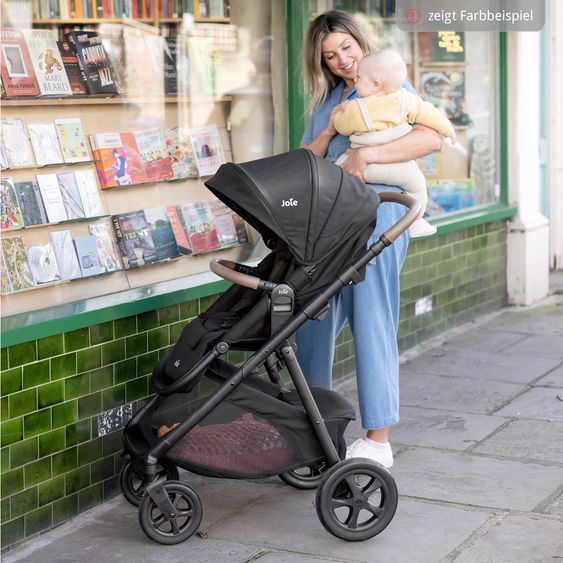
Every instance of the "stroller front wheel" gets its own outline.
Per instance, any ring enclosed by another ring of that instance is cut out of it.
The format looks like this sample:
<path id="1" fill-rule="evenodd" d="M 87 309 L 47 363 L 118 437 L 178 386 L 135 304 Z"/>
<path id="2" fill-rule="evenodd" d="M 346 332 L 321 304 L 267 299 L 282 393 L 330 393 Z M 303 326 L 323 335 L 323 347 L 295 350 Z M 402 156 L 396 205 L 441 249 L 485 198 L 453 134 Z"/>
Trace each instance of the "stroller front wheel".
<path id="1" fill-rule="evenodd" d="M 316 464 L 295 469 L 279 475 L 280 479 L 292 487 L 302 490 L 309 490 L 316 489 L 322 480 L 328 467 L 327 462 L 323 461 Z"/>
<path id="2" fill-rule="evenodd" d="M 121 490 L 124 497 L 128 502 L 137 507 L 140 505 L 145 493 L 142 483 L 143 479 L 134 469 L 131 461 L 128 461 L 122 466 L 119 477 Z M 159 463 L 162 469 L 158 472 L 158 476 L 165 476 L 166 480 L 179 480 L 179 475 L 178 470 L 175 465 L 165 460 L 161 460 Z"/>
<path id="3" fill-rule="evenodd" d="M 316 507 L 319 520 L 326 530 L 338 538 L 349 541 L 362 541 L 375 536 L 385 529 L 394 517 L 398 501 L 398 494 L 396 484 L 389 471 L 382 466 L 370 460 L 361 458 L 353 458 L 342 461 L 329 469 L 317 490 L 316 499 Z"/>
<path id="4" fill-rule="evenodd" d="M 139 507 L 139 522 L 145 534 L 151 539 L 161 544 L 172 545 L 180 543 L 191 537 L 197 530 L 202 520 L 203 510 L 201 500 L 196 491 L 181 481 L 166 481 L 162 486 L 174 508 L 174 518 L 167 518 L 149 495 L 145 495 Z"/>

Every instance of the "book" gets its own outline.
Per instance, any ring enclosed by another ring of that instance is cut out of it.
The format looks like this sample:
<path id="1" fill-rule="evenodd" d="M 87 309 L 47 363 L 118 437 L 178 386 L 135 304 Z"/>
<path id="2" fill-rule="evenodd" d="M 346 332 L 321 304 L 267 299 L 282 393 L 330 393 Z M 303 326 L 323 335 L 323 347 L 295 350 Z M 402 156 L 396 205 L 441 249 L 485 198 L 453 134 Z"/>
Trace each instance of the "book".
<path id="1" fill-rule="evenodd" d="M 147 59 L 152 62 L 152 67 L 150 69 L 152 76 L 150 80 L 150 93 L 152 94 L 165 95 L 164 60 L 165 38 L 158 35 L 150 35 L 146 34 L 143 38 L 145 42 L 147 54 L 148 54 Z M 146 63 L 145 63 L 146 66 L 151 66 Z"/>
<path id="2" fill-rule="evenodd" d="M 7 156 L 4 147 L 4 143 L 0 139 L 0 170 L 4 170 L 9 168 L 9 165 Z"/>
<path id="3" fill-rule="evenodd" d="M 112 65 L 117 82 L 118 88 L 121 94 L 133 95 L 138 93 L 137 82 L 137 78 L 134 74 L 133 69 L 128 68 L 125 51 L 124 36 L 127 32 L 128 26 L 124 26 L 119 23 L 103 23 L 102 43 Z"/>
<path id="4" fill-rule="evenodd" d="M 439 31 L 437 32 L 417 32 L 417 39 L 419 60 L 421 64 L 428 64 L 450 62 L 465 62 L 465 36 L 464 32 L 447 31 Z"/>
<path id="5" fill-rule="evenodd" d="M 7 97 L 34 97 L 40 94 L 35 78 L 32 65 L 23 34 L 20 29 L 10 28 L 0 29 L 0 70 L 3 86 Z"/>
<path id="6" fill-rule="evenodd" d="M 165 146 L 171 161 L 174 179 L 197 178 L 198 174 L 197 168 L 193 154 L 192 146 L 189 137 L 181 135 L 178 127 L 165 129 Z"/>
<path id="7" fill-rule="evenodd" d="M 213 215 L 219 243 L 222 248 L 227 247 L 234 246 L 239 244 L 239 239 L 236 228 L 233 213 L 231 209 L 219 200 L 214 200 L 209 204 Z"/>
<path id="8" fill-rule="evenodd" d="M 24 29 L 23 32 L 30 56 L 39 90 L 40 96 L 53 97 L 69 96 L 73 94 L 58 48 L 54 31 L 47 29 Z"/>
<path id="9" fill-rule="evenodd" d="M 213 124 L 190 130 L 189 136 L 191 141 L 198 170 L 200 176 L 207 176 L 215 174 L 220 165 L 226 162 L 220 136 L 217 126 Z"/>
<path id="10" fill-rule="evenodd" d="M 190 202 L 180 205 L 180 212 L 188 237 L 189 244 L 193 254 L 200 254 L 217 250 L 220 246 L 213 216 L 208 202 Z"/>
<path id="11" fill-rule="evenodd" d="M 177 94 L 179 91 L 177 63 L 178 59 L 178 37 L 164 37 L 163 54 L 163 67 L 164 89 L 164 94 Z"/>
<path id="12" fill-rule="evenodd" d="M 103 273 L 99 260 L 96 241 L 96 237 L 92 235 L 76 237 L 74 240 L 79 265 L 82 273 L 82 277 L 89 277 Z"/>
<path id="13" fill-rule="evenodd" d="M 78 186 L 76 181 L 74 172 L 65 172 L 56 174 L 65 209 L 67 214 L 68 220 L 73 220 L 85 218 L 85 213 Z"/>
<path id="14" fill-rule="evenodd" d="M 2 250 L 0 246 L 0 295 L 4 295 L 12 291 L 12 286 L 9 278 L 7 266 L 4 257 Z"/>
<path id="15" fill-rule="evenodd" d="M 18 229 L 24 226 L 21 210 L 18 202 L 13 179 L 9 177 L 2 177 L 0 180 L 0 225 L 1 229 Z"/>
<path id="16" fill-rule="evenodd" d="M 112 224 L 123 261 L 125 269 L 132 269 L 156 262 L 156 253 L 153 240 L 150 231 L 150 226 L 146 219 L 144 211 L 140 210 L 112 216 Z"/>
<path id="17" fill-rule="evenodd" d="M 122 269 L 118 255 L 113 240 L 109 223 L 108 222 L 89 224 L 89 231 L 91 235 L 96 237 L 96 244 L 99 260 L 100 267 L 103 273 L 117 271 Z"/>
<path id="18" fill-rule="evenodd" d="M 1 245 L 10 283 L 13 291 L 16 291 L 33 287 L 36 285 L 31 271 L 29 265 L 22 236 L 1 239 Z"/>
<path id="19" fill-rule="evenodd" d="M 239 244 L 243 244 L 248 243 L 249 239 L 247 230 L 246 229 L 246 225 L 243 219 L 237 213 L 233 213 L 233 218 L 238 238 Z"/>
<path id="20" fill-rule="evenodd" d="M 179 214 L 177 206 L 166 206 L 166 212 L 172 228 L 179 252 L 182 255 L 190 255 L 192 253 L 183 222 Z"/>
<path id="21" fill-rule="evenodd" d="M 89 95 L 117 95 L 119 92 L 111 62 L 105 50 L 99 33 L 94 31 L 71 31 L 65 35 L 65 40 L 71 43 L 75 49 L 85 85 Z"/>
<path id="22" fill-rule="evenodd" d="M 37 166 L 42 166 L 54 164 L 61 164 L 64 160 L 54 123 L 29 123 L 28 127 L 31 143 L 33 148 Z"/>
<path id="23" fill-rule="evenodd" d="M 135 185 L 149 182 L 145 168 L 145 164 L 140 154 L 135 135 L 133 132 L 121 132 L 120 136 L 123 152 L 126 160 L 129 173 L 131 177 L 131 183 Z"/>
<path id="24" fill-rule="evenodd" d="M 61 279 L 66 280 L 81 278 L 82 274 L 71 235 L 70 230 L 64 230 L 60 231 L 54 231 L 50 233 L 51 242 L 53 246 L 54 251 L 58 268 L 60 273 Z"/>
<path id="25" fill-rule="evenodd" d="M 145 33 L 140 29 L 128 27 L 124 30 L 123 39 L 126 65 L 129 70 L 130 75 L 134 75 L 135 79 L 134 83 L 129 83 L 129 94 L 155 96 L 164 94 L 164 81 L 161 68 L 159 75 L 152 61 L 151 54 L 145 38 Z"/>
<path id="26" fill-rule="evenodd" d="M 198 36 L 191 36 L 187 38 L 188 52 L 188 56 L 190 63 L 190 88 L 193 94 L 204 96 L 215 96 L 219 91 L 217 78 L 218 70 L 218 60 L 216 40 L 212 37 Z"/>
<path id="27" fill-rule="evenodd" d="M 57 178 L 57 174 L 52 173 L 50 174 L 41 174 L 37 175 L 37 181 L 41 194 L 48 220 L 51 223 L 55 223 L 68 220 L 68 217 L 64 202 Z"/>
<path id="28" fill-rule="evenodd" d="M 139 153 L 144 164 L 144 169 L 149 182 L 169 179 L 173 177 L 173 172 L 170 158 L 167 153 L 164 140 L 163 131 L 159 126 L 134 132 L 135 139 L 139 150 Z"/>
<path id="29" fill-rule="evenodd" d="M 80 118 L 70 118 L 66 119 L 56 119 L 54 123 L 58 139 L 62 152 L 64 162 L 69 163 L 87 162 L 91 160 L 87 145 L 86 139 Z"/>
<path id="30" fill-rule="evenodd" d="M 57 45 L 61 59 L 65 69 L 73 96 L 83 96 L 87 95 L 87 90 L 79 64 L 77 55 L 72 44 L 66 41 L 57 41 Z"/>
<path id="31" fill-rule="evenodd" d="M 1 120 L 2 138 L 7 161 L 10 168 L 16 168 L 33 167 L 35 164 L 33 153 L 28 131 L 25 122 L 20 118 L 5 118 Z"/>
<path id="32" fill-rule="evenodd" d="M 102 189 L 124 185 L 131 185 L 133 182 L 125 154 L 121 139 L 120 134 L 116 132 L 100 133 L 91 137 L 91 143 L 96 164 L 97 173 Z"/>
<path id="33" fill-rule="evenodd" d="M 104 215 L 104 212 L 99 192 L 96 181 L 96 176 L 92 170 L 75 170 L 74 175 L 82 203 L 85 217 L 98 217 Z"/>
<path id="34" fill-rule="evenodd" d="M 28 181 L 15 183 L 16 196 L 19 202 L 24 224 L 26 227 L 48 223 L 47 216 L 37 181 Z"/>
<path id="35" fill-rule="evenodd" d="M 165 261 L 180 255 L 171 223 L 165 207 L 149 208 L 144 210 L 145 217 L 149 226 L 150 232 L 153 242 L 157 262 Z"/>
<path id="36" fill-rule="evenodd" d="M 57 264 L 52 244 L 48 243 L 43 245 L 29 246 L 27 250 L 29 265 L 37 285 L 59 281 L 61 278 Z"/>

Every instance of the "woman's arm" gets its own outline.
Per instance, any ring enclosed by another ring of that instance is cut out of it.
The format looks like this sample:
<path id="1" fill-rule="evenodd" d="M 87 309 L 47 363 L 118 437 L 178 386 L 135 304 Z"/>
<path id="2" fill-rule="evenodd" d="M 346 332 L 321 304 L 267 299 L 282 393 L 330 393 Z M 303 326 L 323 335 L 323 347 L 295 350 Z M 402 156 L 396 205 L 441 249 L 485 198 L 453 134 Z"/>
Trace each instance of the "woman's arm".
<path id="1" fill-rule="evenodd" d="M 311 143 L 300 145 L 301 148 L 306 148 L 312 151 L 316 155 L 320 157 L 325 157 L 326 153 L 331 140 L 337 132 L 334 126 L 334 116 L 341 108 L 342 104 L 338 104 L 332 109 L 328 123 L 326 127 Z"/>
<path id="2" fill-rule="evenodd" d="M 413 160 L 440 150 L 441 146 L 441 137 L 435 130 L 418 124 L 409 134 L 383 145 L 362 147 L 354 149 L 348 149 L 346 161 L 341 165 L 344 170 L 364 181 L 363 174 L 367 165 L 379 163 L 383 164 L 401 162 Z"/>

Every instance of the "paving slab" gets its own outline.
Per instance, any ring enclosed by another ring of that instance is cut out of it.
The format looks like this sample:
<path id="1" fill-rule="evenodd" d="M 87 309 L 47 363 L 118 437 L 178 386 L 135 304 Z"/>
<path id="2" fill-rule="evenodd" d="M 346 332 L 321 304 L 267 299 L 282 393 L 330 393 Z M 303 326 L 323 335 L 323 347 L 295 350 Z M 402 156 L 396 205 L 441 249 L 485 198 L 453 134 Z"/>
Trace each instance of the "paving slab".
<path id="1" fill-rule="evenodd" d="M 511 309 L 493 318 L 489 324 L 490 328 L 512 332 L 535 334 L 546 334 L 563 335 L 563 307 L 557 304 L 561 300 L 561 296 L 554 296 L 556 297 L 546 300 L 547 304 L 528 308 L 517 308 Z"/>
<path id="2" fill-rule="evenodd" d="M 82 514 L 66 525 L 56 529 L 25 545 L 15 552 L 10 552 L 2 558 L 3 563 L 44 563 L 48 562 L 67 563 L 137 562 L 150 563 L 184 563 L 188 560 L 192 563 L 241 563 L 247 560 L 260 549 L 251 545 L 243 545 L 240 541 L 232 542 L 213 539 L 203 539 L 196 536 L 184 543 L 165 547 L 154 542 L 146 537 L 138 523 L 137 511 L 125 501 L 118 497 L 105 504 Z"/>
<path id="3" fill-rule="evenodd" d="M 422 373 L 474 379 L 495 380 L 513 383 L 528 383 L 542 376 L 560 364 L 561 358 L 547 358 L 539 357 L 538 353 L 530 352 L 526 355 L 520 354 L 512 354 L 442 347 L 427 352 L 406 363 L 401 366 L 401 375 L 408 373 L 418 374 Z"/>
<path id="4" fill-rule="evenodd" d="M 227 519 L 210 532 L 210 537 L 231 541 L 235 538 L 245 537 L 248 543 L 279 549 L 286 548 L 327 559 L 385 563 L 392 561 L 425 562 L 438 561 L 463 541 L 488 520 L 489 514 L 455 507 L 432 504 L 406 499 L 400 499 L 396 515 L 388 528 L 375 538 L 362 542 L 345 542 L 334 537 L 323 528 L 318 519 L 313 503 L 314 493 L 293 491 L 285 493 L 277 493 L 267 501 L 262 500 L 239 516 Z"/>
<path id="5" fill-rule="evenodd" d="M 530 459 L 549 462 L 555 462 L 563 464 L 563 422 L 555 422 L 532 420 L 517 420 L 512 422 L 507 426 L 485 440 L 472 451 L 479 453 L 510 457 L 521 459 Z"/>
<path id="6" fill-rule="evenodd" d="M 524 562 L 529 563 L 553 561 L 560 561 L 563 557 L 563 522 L 534 517 L 510 515 L 504 519 L 495 526 L 493 526 L 472 545 L 463 551 L 458 557 L 454 559 L 455 563 L 473 563 L 477 562 L 504 563 Z"/>
<path id="7" fill-rule="evenodd" d="M 532 388 L 516 398 L 495 413 L 499 416 L 520 417 L 525 418 L 547 420 L 563 421 L 563 400 L 560 398 L 563 394 L 560 389 L 554 388 Z"/>
<path id="8" fill-rule="evenodd" d="M 339 559 L 329 559 L 314 557 L 307 555 L 297 553 L 274 551 L 269 551 L 254 560 L 258 563 L 347 563 L 351 560 Z"/>
<path id="9" fill-rule="evenodd" d="M 556 335 L 547 334 L 543 335 L 531 335 L 523 340 L 504 349 L 502 353 L 509 354 L 518 356 L 535 355 L 542 358 L 554 358 L 563 361 L 563 335 Z"/>
<path id="10" fill-rule="evenodd" d="M 544 510 L 546 513 L 554 515 L 563 518 L 563 493 L 558 496 L 551 502 L 546 506 Z"/>
<path id="11" fill-rule="evenodd" d="M 506 420 L 500 417 L 476 414 L 456 413 L 433 409 L 422 409 L 414 407 L 401 407 L 400 411 L 401 421 L 391 429 L 391 439 L 394 444 L 403 444 L 415 446 L 456 450 L 465 450 L 484 439 L 502 425 L 506 424 Z"/>
<path id="12" fill-rule="evenodd" d="M 522 341 L 528 337 L 528 333 L 521 333 L 496 330 L 490 330 L 479 326 L 464 333 L 445 340 L 440 349 L 444 348 L 467 349 L 491 352 L 499 352 L 512 345 Z"/>
<path id="13" fill-rule="evenodd" d="M 436 375 L 407 373 L 401 375 L 400 384 L 400 390 L 401 406 L 407 406 L 436 409 L 479 414 L 490 414 L 501 407 L 527 388 L 521 384 L 509 383 L 491 380 L 445 377 Z"/>
<path id="14" fill-rule="evenodd" d="M 536 382 L 533 386 L 542 386 L 562 388 L 563 390 L 563 365 L 562 365 L 551 372 Z"/>
<path id="15" fill-rule="evenodd" d="M 563 472 L 560 467 L 508 460 L 500 460 L 467 453 L 445 452 L 422 448 L 413 448 L 402 453 L 394 467 L 393 471 L 400 493 L 404 495 L 484 507 L 528 511 L 532 509 L 563 485 Z"/>

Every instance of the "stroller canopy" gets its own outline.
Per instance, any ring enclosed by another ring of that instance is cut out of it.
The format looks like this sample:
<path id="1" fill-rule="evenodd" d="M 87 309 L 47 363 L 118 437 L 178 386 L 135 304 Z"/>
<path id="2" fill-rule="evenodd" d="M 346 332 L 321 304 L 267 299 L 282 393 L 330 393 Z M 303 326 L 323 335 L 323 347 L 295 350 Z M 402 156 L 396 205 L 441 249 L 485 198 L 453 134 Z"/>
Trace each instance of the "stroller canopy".
<path id="1" fill-rule="evenodd" d="M 279 238 L 286 243 L 294 257 L 300 265 L 316 264 L 334 255 L 345 256 L 351 259 L 359 252 L 365 251 L 367 242 L 374 227 L 379 198 L 376 192 L 352 176 L 345 173 L 337 166 L 305 149 L 300 149 L 283 154 L 240 164 L 229 163 L 222 165 L 214 176 L 204 184 L 221 200 L 257 230 L 270 248 L 275 248 Z"/>

